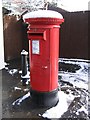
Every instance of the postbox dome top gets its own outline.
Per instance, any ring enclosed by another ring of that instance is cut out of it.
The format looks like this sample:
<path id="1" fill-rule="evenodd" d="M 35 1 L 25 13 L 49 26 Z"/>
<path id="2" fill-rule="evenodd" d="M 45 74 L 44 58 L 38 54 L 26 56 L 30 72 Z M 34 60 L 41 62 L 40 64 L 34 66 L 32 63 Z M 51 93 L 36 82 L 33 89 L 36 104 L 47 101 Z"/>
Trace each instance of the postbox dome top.
<path id="1" fill-rule="evenodd" d="M 23 17 L 23 19 L 36 18 L 56 18 L 63 19 L 63 16 L 59 13 L 55 11 L 49 10 L 37 10 L 39 11 L 35 11 L 25 14 Z"/>

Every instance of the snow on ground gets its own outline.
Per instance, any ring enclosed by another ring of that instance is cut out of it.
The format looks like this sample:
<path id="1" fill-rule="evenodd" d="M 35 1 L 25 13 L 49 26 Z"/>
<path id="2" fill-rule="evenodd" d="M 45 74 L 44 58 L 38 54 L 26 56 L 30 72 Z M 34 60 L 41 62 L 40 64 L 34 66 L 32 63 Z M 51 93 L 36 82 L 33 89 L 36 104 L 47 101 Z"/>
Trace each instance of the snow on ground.
<path id="1" fill-rule="evenodd" d="M 79 117 L 77 116 L 82 117 L 88 118 L 88 108 L 90 108 L 89 102 L 90 102 L 88 98 L 89 98 L 88 84 L 90 81 L 90 77 L 88 72 L 90 72 L 89 67 L 90 69 L 89 64 L 90 66 L 90 61 L 86 60 L 78 59 L 66 59 L 62 58 L 60 59 L 59 60 L 60 64 L 64 63 L 65 64 L 76 65 L 80 67 L 80 69 L 79 69 L 74 72 L 63 71 L 62 68 L 59 72 L 58 76 L 60 77 L 59 82 L 59 83 L 61 87 L 61 91 L 58 92 L 59 97 L 59 101 L 57 105 L 56 106 L 51 108 L 47 110 L 42 114 L 39 114 L 39 116 L 42 116 L 44 118 L 49 118 L 49 119 L 65 117 L 66 116 L 65 113 L 69 113 L 68 117 L 70 118 Z"/>
<path id="2" fill-rule="evenodd" d="M 83 105 L 79 110 L 77 110 L 76 114 L 79 115 L 79 111 L 80 112 L 84 111 L 87 115 L 88 113 L 88 112 Z"/>
<path id="3" fill-rule="evenodd" d="M 59 60 L 59 64 L 58 81 L 60 86 L 60 90 L 58 92 L 59 97 L 59 101 L 56 106 L 52 107 L 48 109 L 43 113 L 40 113 L 38 114 L 40 117 L 52 119 L 55 118 L 79 118 L 77 117 L 85 118 L 89 118 L 90 114 L 89 112 L 90 110 L 90 91 L 88 89 L 88 84 L 90 84 L 90 75 L 89 77 L 90 71 L 90 61 L 86 60 L 78 59 L 70 59 L 60 58 Z M 12 103 L 13 107 L 15 105 L 21 105 L 21 103 L 29 97 L 30 97 L 30 92 L 27 93 L 27 94 L 19 98 Z M 20 88 L 16 87 L 15 86 L 15 90 L 20 90 Z"/>
<path id="4" fill-rule="evenodd" d="M 10 69 L 12 70 L 8 70 L 9 74 L 13 75 L 12 76 L 18 72 L 18 70 L 16 69 Z"/>
<path id="5" fill-rule="evenodd" d="M 60 118 L 63 113 L 67 111 L 68 107 L 70 104 L 70 103 L 74 98 L 74 96 L 70 94 L 70 95 L 65 94 L 63 91 L 59 91 L 58 93 L 59 97 L 59 101 L 57 105 L 56 106 L 51 108 L 45 112 L 42 116 L 42 117 L 47 118 Z M 38 115 L 41 116 L 41 114 Z M 68 103 L 68 101 L 69 101 L 69 102 Z"/>
<path id="6" fill-rule="evenodd" d="M 30 92 L 27 93 L 27 94 L 14 101 L 12 104 L 13 106 L 17 104 L 18 105 L 20 105 L 23 101 L 29 97 L 30 97 Z"/>
<path id="7" fill-rule="evenodd" d="M 72 60 L 74 59 L 69 60 L 65 59 L 60 59 L 59 62 L 67 64 L 76 65 L 80 66 L 81 67 L 78 71 L 77 69 L 75 73 L 70 72 L 66 71 L 68 72 L 62 71 L 60 71 L 58 75 L 62 77 L 62 80 L 67 81 L 73 84 L 73 86 L 79 87 L 82 88 L 88 89 L 88 85 L 87 85 L 89 81 L 88 80 L 90 76 L 89 77 L 88 71 L 88 67 L 90 63 L 90 61 L 85 60 L 87 61 L 83 60 L 76 60 L 78 59 L 74 60 L 76 59 Z"/>
<path id="8" fill-rule="evenodd" d="M 21 88 L 19 87 L 14 87 L 14 90 L 21 90 Z"/>
<path id="9" fill-rule="evenodd" d="M 22 78 L 26 78 L 29 79 L 30 77 L 30 73 L 27 69 L 27 74 L 24 76 L 21 75 Z"/>

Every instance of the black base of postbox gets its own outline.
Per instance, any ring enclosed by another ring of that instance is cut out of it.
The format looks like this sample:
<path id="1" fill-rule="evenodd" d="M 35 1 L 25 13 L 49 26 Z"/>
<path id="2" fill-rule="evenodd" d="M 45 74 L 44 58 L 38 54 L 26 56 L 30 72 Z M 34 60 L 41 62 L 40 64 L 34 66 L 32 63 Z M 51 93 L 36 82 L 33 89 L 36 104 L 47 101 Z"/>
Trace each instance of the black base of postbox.
<path id="1" fill-rule="evenodd" d="M 58 90 L 57 89 L 53 91 L 49 92 L 38 92 L 31 89 L 30 91 L 32 102 L 35 102 L 33 103 L 41 107 L 52 107 L 56 105 L 58 103 L 59 99 L 58 94 Z"/>

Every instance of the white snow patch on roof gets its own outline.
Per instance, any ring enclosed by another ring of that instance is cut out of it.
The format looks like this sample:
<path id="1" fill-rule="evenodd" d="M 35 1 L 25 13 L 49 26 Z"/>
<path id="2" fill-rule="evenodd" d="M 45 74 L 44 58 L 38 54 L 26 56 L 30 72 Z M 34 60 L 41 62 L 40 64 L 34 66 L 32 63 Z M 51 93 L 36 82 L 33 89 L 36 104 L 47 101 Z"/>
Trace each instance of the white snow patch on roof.
<path id="1" fill-rule="evenodd" d="M 35 11 L 25 14 L 23 17 L 23 19 L 34 18 L 58 18 L 63 19 L 63 16 L 59 13 L 55 11 L 49 10 L 37 10 L 39 11 Z"/>

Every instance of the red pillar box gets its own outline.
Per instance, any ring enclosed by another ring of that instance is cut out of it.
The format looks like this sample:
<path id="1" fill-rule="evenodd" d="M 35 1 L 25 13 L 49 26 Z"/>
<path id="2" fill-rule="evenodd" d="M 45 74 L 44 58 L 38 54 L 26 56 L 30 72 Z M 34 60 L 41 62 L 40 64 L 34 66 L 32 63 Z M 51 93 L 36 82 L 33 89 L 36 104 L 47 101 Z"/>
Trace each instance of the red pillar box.
<path id="1" fill-rule="evenodd" d="M 38 10 L 40 11 L 36 11 L 28 13 L 25 15 L 24 16 L 25 22 L 29 24 L 28 37 L 29 41 L 29 45 L 30 53 L 29 52 L 30 58 L 30 74 L 31 82 L 30 91 L 32 99 L 34 102 L 42 106 L 54 106 L 58 101 L 58 64 L 59 46 L 59 32 L 60 24 L 65 21 L 64 20 L 61 14 L 57 12 L 49 10 Z"/>

